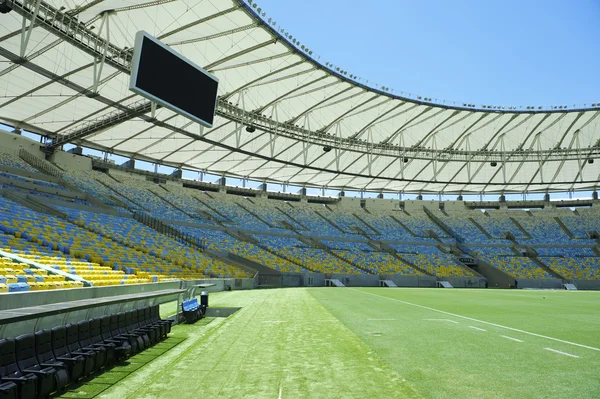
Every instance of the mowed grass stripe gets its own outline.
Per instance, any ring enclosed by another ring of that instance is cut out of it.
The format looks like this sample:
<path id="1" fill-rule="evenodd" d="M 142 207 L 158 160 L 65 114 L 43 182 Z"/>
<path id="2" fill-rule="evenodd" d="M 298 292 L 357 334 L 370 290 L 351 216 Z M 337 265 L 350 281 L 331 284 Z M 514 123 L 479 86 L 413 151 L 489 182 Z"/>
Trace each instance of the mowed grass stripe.
<path id="1" fill-rule="evenodd" d="M 443 314 L 459 318 L 484 324 L 525 334 L 566 344 L 600 352 L 600 348 L 590 346 L 565 340 L 531 332 L 515 328 L 470 317 L 453 313 L 414 303 L 386 296 L 360 290 L 354 290 L 354 291 L 369 295 L 375 296 L 407 305 L 416 307 Z M 484 331 L 486 330 L 472 326 L 468 327 Z"/>
<path id="2" fill-rule="evenodd" d="M 358 335 L 376 353 L 402 375 L 424 397 L 449 398 L 494 398 L 593 397 L 600 388 L 600 357 L 590 350 L 554 343 L 556 349 L 582 356 L 579 360 L 542 350 L 549 344 L 548 340 L 532 336 L 522 344 L 499 336 L 506 330 L 493 328 L 481 333 L 468 328 L 470 322 L 457 318 L 459 324 L 426 320 L 434 313 L 429 310 L 386 299 L 387 295 L 409 298 L 418 297 L 422 302 L 444 305 L 449 303 L 469 314 L 475 309 L 483 315 L 488 308 L 491 313 L 504 314 L 507 322 L 511 319 L 513 309 L 527 308 L 527 297 L 518 300 L 504 299 L 506 294 L 502 292 L 500 301 L 493 291 L 489 296 L 478 291 L 454 290 L 373 288 L 356 290 L 348 289 L 319 288 L 309 291 L 335 316 Z M 547 318 L 532 311 L 525 317 L 534 325 L 546 325 L 552 330 Z M 368 318 L 396 318 L 394 322 L 371 322 Z M 382 295 L 361 295 L 362 290 Z M 554 322 L 560 324 L 564 319 L 558 316 Z M 593 306 L 588 317 L 595 317 Z M 572 325 L 573 332 L 582 327 Z M 540 313 L 550 312 L 550 309 L 542 309 Z"/>
<path id="3" fill-rule="evenodd" d="M 377 356 L 351 331 L 314 298 L 307 289 L 272 289 L 274 290 L 234 291 L 211 297 L 211 306 L 230 306 L 243 307 L 240 311 L 226 319 L 217 319 L 205 327 L 187 326 L 183 325 L 174 327 L 174 334 L 186 336 L 186 341 L 123 380 L 102 394 L 100 398 L 193 398 L 197 397 L 218 398 L 371 398 L 416 398 L 420 397 L 401 376 Z"/>

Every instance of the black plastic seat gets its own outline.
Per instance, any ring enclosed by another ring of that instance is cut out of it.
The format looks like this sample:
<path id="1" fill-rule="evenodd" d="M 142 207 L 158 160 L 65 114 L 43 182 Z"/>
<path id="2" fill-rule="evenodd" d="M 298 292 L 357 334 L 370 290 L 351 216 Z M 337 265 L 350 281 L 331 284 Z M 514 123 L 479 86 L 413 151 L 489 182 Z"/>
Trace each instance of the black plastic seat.
<path id="1" fill-rule="evenodd" d="M 111 327 L 112 316 L 106 315 L 100 318 L 101 325 L 101 329 L 102 343 L 114 345 L 115 357 L 118 359 L 124 358 L 132 353 L 132 347 L 125 338 L 125 340 L 121 340 L 114 338 L 112 334 Z"/>
<path id="2" fill-rule="evenodd" d="M 74 355 L 70 353 L 67 346 L 66 333 L 66 326 L 58 326 L 51 329 L 52 351 L 56 360 L 62 362 L 66 365 L 72 381 L 76 381 L 83 376 L 85 367 L 85 358 L 82 356 Z"/>
<path id="3" fill-rule="evenodd" d="M 18 395 L 18 388 L 16 384 L 12 382 L 3 382 L 5 383 L 0 383 L 0 398 L 5 399 L 17 399 Z"/>
<path id="4" fill-rule="evenodd" d="M 97 354 L 93 351 L 83 351 L 79 343 L 78 330 L 77 324 L 69 324 L 65 326 L 66 330 L 66 344 L 69 351 L 72 355 L 77 355 L 81 356 L 85 359 L 84 368 L 84 375 L 87 376 L 91 374 L 95 370 L 96 360 Z"/>
<path id="5" fill-rule="evenodd" d="M 106 355 L 105 368 L 115 363 L 116 356 L 116 352 L 115 347 L 117 346 L 113 343 L 108 343 L 104 342 L 101 332 L 101 318 L 98 317 L 90 320 L 90 345 L 94 347 L 100 347 L 106 349 Z M 88 348 L 90 346 L 85 346 L 84 349 Z"/>
<path id="6" fill-rule="evenodd" d="M 148 317 L 146 319 L 146 308 L 138 308 L 137 311 L 137 323 L 138 329 L 143 331 L 147 331 L 149 334 L 151 345 L 156 344 L 160 340 L 161 336 L 161 330 L 160 326 L 152 324 Z"/>
<path id="7" fill-rule="evenodd" d="M 15 340 L 15 351 L 17 364 L 22 373 L 29 373 L 37 375 L 37 396 L 46 397 L 56 390 L 56 370 L 52 367 L 44 367 L 39 364 L 36 356 L 35 347 L 35 336 L 32 334 L 19 335 Z"/>
<path id="8" fill-rule="evenodd" d="M 113 340 L 126 343 L 130 346 L 130 354 L 132 355 L 137 353 L 141 350 L 139 346 L 138 341 L 135 336 L 126 336 L 121 333 L 119 326 L 119 315 L 122 313 L 117 313 L 119 314 L 114 314 L 110 315 L 110 332 Z"/>
<path id="9" fill-rule="evenodd" d="M 36 397 L 37 389 L 37 376 L 32 373 L 22 373 L 17 364 L 15 350 L 15 341 L 12 339 L 2 339 L 0 342 L 0 381 L 3 385 L 6 383 L 13 383 L 17 385 L 17 397 L 23 399 L 32 399 Z"/>
<path id="10" fill-rule="evenodd" d="M 124 312 L 120 312 L 117 314 L 111 316 L 111 329 L 114 337 L 120 339 L 124 338 L 128 340 L 128 341 L 132 347 L 132 353 L 137 353 L 141 352 L 144 348 L 144 340 L 138 335 L 129 333 L 127 329 L 127 314 Z M 112 318 L 116 318 L 116 333 L 115 330 L 115 320 Z"/>
<path id="11" fill-rule="evenodd" d="M 167 335 L 167 327 L 165 324 L 157 322 L 153 319 L 152 314 L 152 310 L 150 306 L 148 306 L 144 308 L 144 315 L 147 322 L 147 325 L 151 325 L 157 328 L 158 334 L 159 334 L 158 339 L 160 340 L 166 337 Z"/>
<path id="12" fill-rule="evenodd" d="M 126 312 L 126 317 L 127 323 L 126 328 L 128 333 L 136 335 L 142 338 L 143 348 L 148 348 L 151 343 L 151 333 L 147 330 L 139 328 L 138 320 L 137 311 L 136 309 Z"/>
<path id="13" fill-rule="evenodd" d="M 170 333 L 171 329 L 172 321 L 170 320 L 163 320 L 160 318 L 159 309 L 159 305 L 153 305 L 151 308 L 152 320 L 155 322 L 165 326 L 167 331 L 166 330 L 166 334 Z"/>
<path id="14" fill-rule="evenodd" d="M 106 365 L 107 353 L 106 348 L 102 347 L 94 346 L 90 338 L 90 320 L 84 320 L 79 322 L 78 323 L 78 334 L 79 340 L 80 350 L 87 352 L 92 351 L 96 353 L 95 362 L 95 369 L 98 370 L 102 368 Z"/>
<path id="15" fill-rule="evenodd" d="M 71 382 L 71 378 L 68 370 L 68 366 L 63 362 L 55 359 L 52 349 L 52 338 L 50 330 L 42 330 L 35 333 L 35 351 L 38 363 L 43 367 L 53 367 L 56 371 L 55 380 L 56 386 L 56 390 L 61 391 L 63 390 L 65 386 Z"/>

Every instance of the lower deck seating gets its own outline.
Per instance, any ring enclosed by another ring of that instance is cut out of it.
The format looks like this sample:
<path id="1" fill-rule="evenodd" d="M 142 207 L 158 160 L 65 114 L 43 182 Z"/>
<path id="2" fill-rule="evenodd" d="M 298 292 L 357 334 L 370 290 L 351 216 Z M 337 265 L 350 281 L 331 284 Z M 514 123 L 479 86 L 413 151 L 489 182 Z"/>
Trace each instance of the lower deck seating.
<path id="1" fill-rule="evenodd" d="M 456 263 L 451 255 L 444 254 L 440 253 L 441 254 L 402 254 L 402 257 L 414 264 L 436 276 L 441 277 L 472 277 L 474 274 Z"/>
<path id="2" fill-rule="evenodd" d="M 329 253 L 326 250 L 308 247 L 292 247 L 288 248 L 283 248 L 280 253 L 286 257 L 293 260 L 298 263 L 306 265 L 307 269 L 327 274 L 339 273 L 342 274 L 367 274 L 367 273 L 357 268 L 352 266 L 349 262 L 345 262 Z"/>
<path id="3" fill-rule="evenodd" d="M 528 278 L 547 279 L 556 278 L 537 265 L 534 261 L 527 257 L 511 256 L 495 256 L 487 258 L 485 256 L 484 259 L 495 267 L 516 278 Z"/>
<path id="4" fill-rule="evenodd" d="M 567 279 L 595 280 L 600 278 L 600 257 L 542 257 L 541 259 L 548 267 L 557 272 L 562 276 Z"/>
<path id="5" fill-rule="evenodd" d="M 344 250 L 334 250 L 333 252 L 360 268 L 369 270 L 371 273 L 381 275 L 424 275 L 417 270 L 412 268 L 407 264 L 389 254 L 380 252 L 372 252 Z"/>

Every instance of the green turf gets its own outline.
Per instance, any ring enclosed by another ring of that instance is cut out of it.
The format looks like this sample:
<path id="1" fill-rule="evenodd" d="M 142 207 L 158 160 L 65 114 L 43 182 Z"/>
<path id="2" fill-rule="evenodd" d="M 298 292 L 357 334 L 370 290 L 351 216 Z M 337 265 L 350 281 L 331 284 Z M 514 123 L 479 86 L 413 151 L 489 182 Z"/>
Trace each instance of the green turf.
<path id="1" fill-rule="evenodd" d="M 184 342 L 124 379 L 97 398 L 279 398 L 297 398 L 308 397 L 317 398 L 418 397 L 409 384 L 378 357 L 351 331 L 338 320 L 305 289 L 282 290 L 231 292 L 211 296 L 211 306 L 242 306 L 241 310 L 228 318 L 217 318 L 206 326 L 184 325 L 174 327 L 173 333 L 187 338 Z"/>
<path id="2" fill-rule="evenodd" d="M 115 384 L 159 357 L 167 352 L 179 344 L 186 338 L 174 335 L 165 340 L 140 353 L 135 355 L 109 369 L 100 372 L 74 386 L 69 386 L 68 391 L 61 395 L 60 398 L 69 398 L 92 399 Z"/>
<path id="3" fill-rule="evenodd" d="M 173 338 L 184 342 L 166 351 L 169 341 L 144 352 L 137 364 L 145 363 L 147 353 L 158 357 L 115 383 L 95 398 L 393 398 L 397 397 L 452 398 L 518 398 L 597 397 L 600 390 L 600 323 L 600 293 L 592 292 L 360 288 L 299 288 L 211 293 L 211 306 L 241 306 L 241 310 L 228 318 L 216 318 L 205 324 L 174 326 L 172 333 Z M 571 357 L 544 349 L 549 348 L 579 357 Z M 557 342 L 554 338 L 570 342 Z"/>
<path id="4" fill-rule="evenodd" d="M 471 318 L 596 348 L 600 346 L 600 295 L 595 292 L 477 290 L 391 289 L 372 289 L 364 288 L 333 291 L 312 290 L 313 295 L 373 349 L 395 370 L 400 373 L 425 397 L 521 398 L 580 397 L 595 397 L 600 389 L 600 351 L 589 349 L 446 314 L 408 304 L 412 303 Z M 543 348 L 554 349 L 581 357 L 574 358 L 548 351 Z M 372 331 L 380 332 L 381 336 L 373 336 Z M 522 343 L 504 337 L 519 339 Z"/>

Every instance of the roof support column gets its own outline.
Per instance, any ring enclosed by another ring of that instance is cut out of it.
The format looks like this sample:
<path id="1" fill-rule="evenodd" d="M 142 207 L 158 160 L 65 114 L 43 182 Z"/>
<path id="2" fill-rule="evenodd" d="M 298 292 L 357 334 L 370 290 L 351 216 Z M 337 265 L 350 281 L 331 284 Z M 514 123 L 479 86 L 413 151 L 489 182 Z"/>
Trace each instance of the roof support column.
<path id="1" fill-rule="evenodd" d="M 27 28 L 27 17 L 23 14 L 21 40 L 20 53 L 21 58 L 25 58 L 26 51 L 33 29 L 34 29 L 36 20 L 39 13 L 40 6 L 41 4 L 41 0 L 32 0 L 29 2 L 34 10 L 31 19 L 31 24 Z M 26 2 L 24 5 L 26 6 Z"/>
<path id="2" fill-rule="evenodd" d="M 101 50 L 98 47 L 99 42 L 95 42 L 95 52 L 101 52 L 102 55 L 99 61 L 95 56 L 94 60 L 93 71 L 93 83 L 92 92 L 97 93 L 99 82 L 101 77 L 104 64 L 105 64 L 108 47 L 110 40 L 110 12 L 104 12 L 101 17 L 101 21 L 98 33 L 101 36 L 103 28 L 105 32 L 105 41 L 104 45 Z"/>

